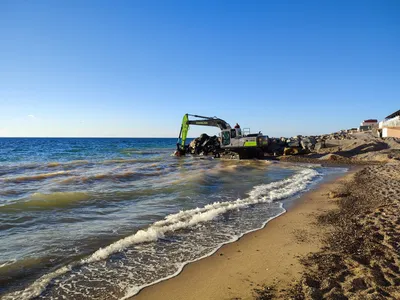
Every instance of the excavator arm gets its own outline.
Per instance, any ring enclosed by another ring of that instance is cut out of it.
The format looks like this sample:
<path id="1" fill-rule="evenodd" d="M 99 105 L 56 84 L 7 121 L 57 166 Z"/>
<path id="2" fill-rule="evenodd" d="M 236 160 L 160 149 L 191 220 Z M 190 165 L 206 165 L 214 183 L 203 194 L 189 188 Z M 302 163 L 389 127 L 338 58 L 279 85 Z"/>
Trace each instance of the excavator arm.
<path id="1" fill-rule="evenodd" d="M 220 128 L 222 130 L 227 129 L 231 129 L 231 127 L 228 123 L 223 120 L 216 117 L 206 117 L 197 115 L 185 114 L 183 117 L 181 128 L 177 143 L 177 147 L 178 151 L 185 151 L 185 144 L 189 128 L 189 124 L 190 125 L 211 126 Z M 198 119 L 193 120 L 189 120 L 189 116 L 197 118 Z"/>

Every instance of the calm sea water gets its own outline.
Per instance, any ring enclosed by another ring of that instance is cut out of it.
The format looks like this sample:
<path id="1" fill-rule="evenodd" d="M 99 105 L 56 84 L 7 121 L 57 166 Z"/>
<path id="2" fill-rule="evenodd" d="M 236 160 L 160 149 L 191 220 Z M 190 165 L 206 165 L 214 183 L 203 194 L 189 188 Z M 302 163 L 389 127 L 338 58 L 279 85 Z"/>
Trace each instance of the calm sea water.
<path id="1" fill-rule="evenodd" d="M 342 172 L 345 170 L 305 166 L 288 166 L 262 161 L 233 161 L 194 157 L 171 157 L 177 139 L 163 139 L 125 138 L 111 139 L 1 138 L 0 143 L 0 298 L 5 299 L 120 299 L 135 294 L 144 286 L 177 274 L 186 263 L 211 254 L 221 245 L 235 240 L 245 233 L 262 227 L 269 220 L 284 212 L 282 203 L 298 196 L 327 174 Z"/>

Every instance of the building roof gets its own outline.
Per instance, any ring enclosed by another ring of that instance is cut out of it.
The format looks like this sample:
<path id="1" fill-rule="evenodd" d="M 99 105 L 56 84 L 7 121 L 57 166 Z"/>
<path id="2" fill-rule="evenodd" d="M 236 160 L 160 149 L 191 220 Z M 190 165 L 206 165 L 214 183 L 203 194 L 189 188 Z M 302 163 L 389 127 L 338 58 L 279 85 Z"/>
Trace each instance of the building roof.
<path id="1" fill-rule="evenodd" d="M 379 121 L 375 119 L 367 119 L 369 120 L 365 120 L 362 122 L 367 123 L 376 123 Z"/>
<path id="2" fill-rule="evenodd" d="M 385 119 L 389 119 L 393 118 L 397 116 L 400 116 L 400 110 L 399 110 L 395 112 L 386 117 Z"/>

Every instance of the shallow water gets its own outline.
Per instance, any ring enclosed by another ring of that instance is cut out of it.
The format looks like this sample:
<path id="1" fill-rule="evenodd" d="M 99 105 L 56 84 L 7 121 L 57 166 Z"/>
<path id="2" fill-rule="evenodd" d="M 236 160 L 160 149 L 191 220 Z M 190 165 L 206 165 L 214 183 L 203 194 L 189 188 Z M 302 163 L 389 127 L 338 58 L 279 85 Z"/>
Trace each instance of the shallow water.
<path id="1" fill-rule="evenodd" d="M 116 299 L 135 294 L 144 286 L 175 274 L 188 262 L 210 254 L 223 244 L 235 240 L 245 233 L 260 228 L 270 219 L 284 212 L 282 202 L 296 197 L 329 173 L 337 173 L 345 170 L 305 166 L 284 166 L 263 161 L 228 161 L 190 157 L 180 158 L 171 156 L 176 139 L 0 139 L 0 294 L 3 299 L 28 299 L 36 297 L 50 299 L 66 298 L 71 299 Z"/>

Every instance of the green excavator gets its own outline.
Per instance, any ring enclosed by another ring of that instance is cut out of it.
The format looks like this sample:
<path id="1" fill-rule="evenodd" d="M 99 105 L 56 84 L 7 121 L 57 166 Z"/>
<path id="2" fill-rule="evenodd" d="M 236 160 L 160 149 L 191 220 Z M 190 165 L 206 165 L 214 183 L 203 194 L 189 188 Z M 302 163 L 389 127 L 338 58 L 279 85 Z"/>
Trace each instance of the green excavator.
<path id="1" fill-rule="evenodd" d="M 260 158 L 264 157 L 264 151 L 267 150 L 269 138 L 260 132 L 256 134 L 251 134 L 249 130 L 243 130 L 238 126 L 232 127 L 225 121 L 216 117 L 208 117 L 189 114 L 184 114 L 179 136 L 178 138 L 176 155 L 182 156 L 189 153 L 189 147 L 186 143 L 187 136 L 190 125 L 209 126 L 218 127 L 221 131 L 219 137 L 219 147 L 213 148 L 213 153 L 215 157 L 226 157 L 240 159 Z M 197 119 L 189 119 L 189 116 L 195 118 Z"/>

